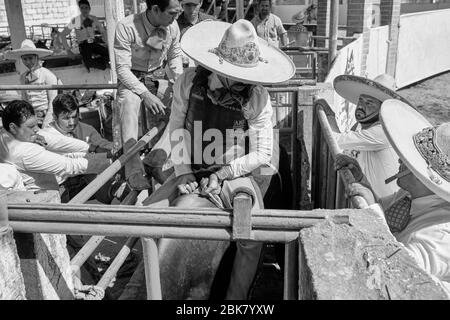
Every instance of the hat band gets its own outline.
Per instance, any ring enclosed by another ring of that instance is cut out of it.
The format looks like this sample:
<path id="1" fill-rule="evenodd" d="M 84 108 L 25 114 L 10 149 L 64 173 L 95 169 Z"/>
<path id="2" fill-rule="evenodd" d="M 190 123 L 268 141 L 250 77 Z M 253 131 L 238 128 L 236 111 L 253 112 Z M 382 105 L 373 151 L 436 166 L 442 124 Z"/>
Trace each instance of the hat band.
<path id="1" fill-rule="evenodd" d="M 223 59 L 224 60 L 234 65 L 242 67 L 253 67 L 257 66 L 260 61 L 267 63 L 267 60 L 263 59 L 260 55 L 260 50 L 255 42 L 250 42 L 246 43 L 243 47 L 228 47 L 225 42 L 221 42 L 218 48 L 212 49 L 208 51 L 214 53 L 219 57 L 219 62 L 223 64 Z"/>
<path id="2" fill-rule="evenodd" d="M 413 140 L 415 145 L 417 149 L 428 165 L 428 169 L 434 169 L 433 170 L 437 173 L 445 180 L 450 183 L 450 162 L 448 156 L 440 150 L 436 143 L 436 127 L 430 127 L 424 129 L 418 133 L 413 136 Z M 437 184 L 442 184 L 438 177 L 435 177 L 430 170 L 429 170 L 430 179 Z"/>

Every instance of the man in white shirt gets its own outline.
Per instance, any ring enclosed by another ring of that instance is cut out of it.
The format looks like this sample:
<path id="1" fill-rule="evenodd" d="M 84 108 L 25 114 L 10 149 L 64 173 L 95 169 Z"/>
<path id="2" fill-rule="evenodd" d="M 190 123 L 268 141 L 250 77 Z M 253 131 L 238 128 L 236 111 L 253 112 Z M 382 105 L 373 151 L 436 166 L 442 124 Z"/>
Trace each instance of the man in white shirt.
<path id="1" fill-rule="evenodd" d="M 88 145 L 82 141 L 62 136 L 58 137 L 54 135 L 43 133 L 45 140 L 41 138 L 41 144 L 46 144 L 46 148 L 39 144 L 35 143 L 38 131 L 37 120 L 32 107 L 28 102 L 16 100 L 12 102 L 5 108 L 2 119 L 4 129 L 0 133 L 0 161 L 14 164 L 21 174 L 26 190 L 37 190 L 41 189 L 52 190 L 58 190 L 60 185 L 67 177 L 79 174 L 90 173 L 98 174 L 108 167 L 111 161 L 104 155 L 94 157 L 87 154 Z"/>
<path id="2" fill-rule="evenodd" d="M 282 46 L 287 46 L 289 41 L 287 33 L 280 18 L 272 13 L 271 14 L 272 6 L 272 0 L 257 0 L 257 11 L 258 13 L 251 21 L 257 32 L 258 36 L 269 42 L 269 44 L 273 45 L 277 47 Z"/>
<path id="3" fill-rule="evenodd" d="M 102 24 L 101 24 L 96 16 L 90 14 L 91 8 L 89 1 L 85 0 L 79 0 L 78 4 L 80 11 L 80 15 L 72 19 L 69 23 L 59 35 L 61 41 L 65 49 L 69 55 L 73 55 L 73 53 L 69 47 L 66 38 L 74 28 L 75 30 L 76 38 L 83 61 L 87 69 L 94 68 L 104 70 L 108 67 L 109 59 L 109 54 L 106 46 L 107 40 L 106 32 Z M 100 32 L 103 41 L 105 45 L 100 44 L 96 39 L 95 34 L 96 31 Z M 100 57 L 95 57 L 92 55 L 97 55 Z"/>
<path id="4" fill-rule="evenodd" d="M 398 157 L 386 137 L 382 129 L 379 119 L 379 112 L 382 102 L 388 99 L 395 98 L 407 102 L 407 101 L 395 92 L 395 80 L 389 75 L 383 74 L 372 80 L 366 78 L 350 75 L 342 75 L 337 77 L 334 81 L 334 87 L 336 92 L 351 103 L 356 104 L 355 117 L 358 124 L 356 130 L 352 130 L 345 132 L 340 132 L 336 122 L 335 113 L 330 110 L 326 110 L 329 116 L 328 119 L 334 132 L 334 136 L 340 148 L 349 152 L 356 153 L 356 158 L 364 173 L 371 184 L 375 193 L 380 197 L 389 196 L 398 190 L 398 187 L 393 183 L 387 186 L 383 183 L 385 179 L 394 175 L 397 170 Z"/>
<path id="5" fill-rule="evenodd" d="M 419 266 L 428 272 L 443 285 L 444 289 L 450 298 L 450 171 L 448 159 L 450 155 L 450 123 L 445 123 L 435 127 L 421 115 L 407 104 L 400 101 L 391 99 L 383 103 L 380 115 L 383 128 L 390 142 L 400 157 L 400 165 L 396 176 L 398 185 L 401 189 L 395 194 L 385 198 L 377 199 L 370 190 L 370 184 L 364 183 L 364 177 L 360 167 L 350 158 L 340 156 L 338 169 L 351 163 L 350 167 L 357 183 L 352 184 L 349 189 L 349 196 L 358 195 L 364 197 L 370 206 L 377 210 L 383 210 L 389 228 L 399 242 L 403 243 L 407 252 L 415 259 Z M 402 118 L 402 125 L 397 121 Z"/>
<path id="6" fill-rule="evenodd" d="M 289 79 L 295 74 L 295 66 L 289 58 L 275 47 L 267 45 L 257 37 L 255 29 L 249 21 L 241 19 L 232 24 L 216 21 L 205 21 L 188 28 L 181 41 L 182 50 L 198 64 L 198 68 L 188 68 L 174 85 L 174 94 L 169 125 L 172 145 L 171 158 L 175 173 L 143 203 L 161 207 L 163 200 L 169 200 L 171 205 L 186 208 L 209 207 L 232 208 L 233 191 L 242 187 L 254 195 L 254 208 L 264 208 L 262 198 L 267 190 L 274 171 L 270 169 L 273 152 L 272 108 L 269 94 L 262 84 L 280 83 Z M 262 244 L 257 242 L 238 241 L 236 254 L 225 299 L 246 299 L 258 266 Z M 174 248 L 182 246 L 185 252 L 194 254 L 199 246 L 195 241 L 161 239 L 158 245 L 161 249 L 159 256 L 163 257 Z M 223 249 L 216 241 L 202 245 L 206 253 L 213 246 L 217 246 L 215 257 L 219 259 Z M 134 276 L 128 288 L 135 288 L 139 278 Z M 210 255 L 205 255 L 205 259 L 215 259 Z M 122 299 L 129 295 L 125 290 Z M 203 269 L 196 272 L 208 272 Z M 173 275 L 175 280 L 180 275 Z M 205 286 L 210 288 L 211 282 Z"/>

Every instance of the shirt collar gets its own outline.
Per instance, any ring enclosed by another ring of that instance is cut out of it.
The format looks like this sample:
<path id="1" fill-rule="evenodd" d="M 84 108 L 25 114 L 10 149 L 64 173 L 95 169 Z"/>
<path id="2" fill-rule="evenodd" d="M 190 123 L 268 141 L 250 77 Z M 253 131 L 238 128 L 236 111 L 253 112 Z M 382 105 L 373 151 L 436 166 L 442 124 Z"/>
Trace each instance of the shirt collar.
<path id="1" fill-rule="evenodd" d="M 217 74 L 213 72 L 208 78 L 208 85 L 210 89 L 214 91 L 215 90 L 223 87 L 223 85 L 221 81 L 219 79 Z"/>
<path id="2" fill-rule="evenodd" d="M 435 207 L 435 208 L 448 206 L 449 202 L 434 194 L 432 195 L 426 196 L 418 198 L 413 199 L 411 203 L 411 211 L 410 211 L 412 218 L 413 218 L 431 210 L 431 208 Z"/>
<path id="3" fill-rule="evenodd" d="M 261 19 L 259 15 L 256 15 L 256 18 L 258 23 L 265 22 L 270 18 L 271 14 L 270 12 L 269 14 L 266 18 L 262 19 Z"/>

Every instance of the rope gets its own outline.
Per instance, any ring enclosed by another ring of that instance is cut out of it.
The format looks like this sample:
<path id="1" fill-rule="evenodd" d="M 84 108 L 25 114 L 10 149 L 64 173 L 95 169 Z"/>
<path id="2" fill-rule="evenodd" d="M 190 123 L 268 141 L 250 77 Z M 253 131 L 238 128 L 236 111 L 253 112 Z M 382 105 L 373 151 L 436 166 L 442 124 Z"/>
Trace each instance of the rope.
<path id="1" fill-rule="evenodd" d="M 92 285 L 84 285 L 79 288 L 75 288 L 75 299 L 78 300 L 101 300 L 104 298 L 105 294 L 105 290 L 102 288 L 98 286 Z"/>

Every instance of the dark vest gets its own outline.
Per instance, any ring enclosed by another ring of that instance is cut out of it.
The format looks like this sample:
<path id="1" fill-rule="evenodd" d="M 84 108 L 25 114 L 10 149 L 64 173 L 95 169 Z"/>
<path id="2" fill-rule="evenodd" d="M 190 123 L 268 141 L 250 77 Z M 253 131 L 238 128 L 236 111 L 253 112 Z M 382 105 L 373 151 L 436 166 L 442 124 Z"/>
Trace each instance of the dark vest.
<path id="1" fill-rule="evenodd" d="M 197 67 L 189 97 L 189 102 L 185 122 L 185 127 L 189 132 L 191 136 L 191 166 L 197 176 L 206 176 L 215 171 L 225 164 L 221 163 L 206 163 L 202 155 L 205 149 L 212 141 L 202 141 L 201 146 L 201 150 L 196 150 L 194 146 L 196 142 L 199 147 L 199 142 L 194 140 L 202 139 L 205 132 L 209 129 L 214 129 L 219 130 L 223 138 L 222 149 L 225 153 L 226 149 L 226 138 L 227 129 L 242 130 L 241 132 L 247 132 L 248 128 L 248 124 L 243 113 L 242 108 L 249 100 L 253 86 L 250 85 L 241 92 L 244 99 L 242 105 L 237 101 L 231 105 L 223 106 L 214 104 L 208 96 L 207 92 L 208 86 L 208 78 L 211 72 L 202 67 Z M 198 131 L 194 136 L 194 123 L 201 124 L 201 137 Z M 248 154 L 248 138 L 246 138 L 245 147 L 245 153 Z M 196 158 L 194 154 L 198 154 Z"/>

